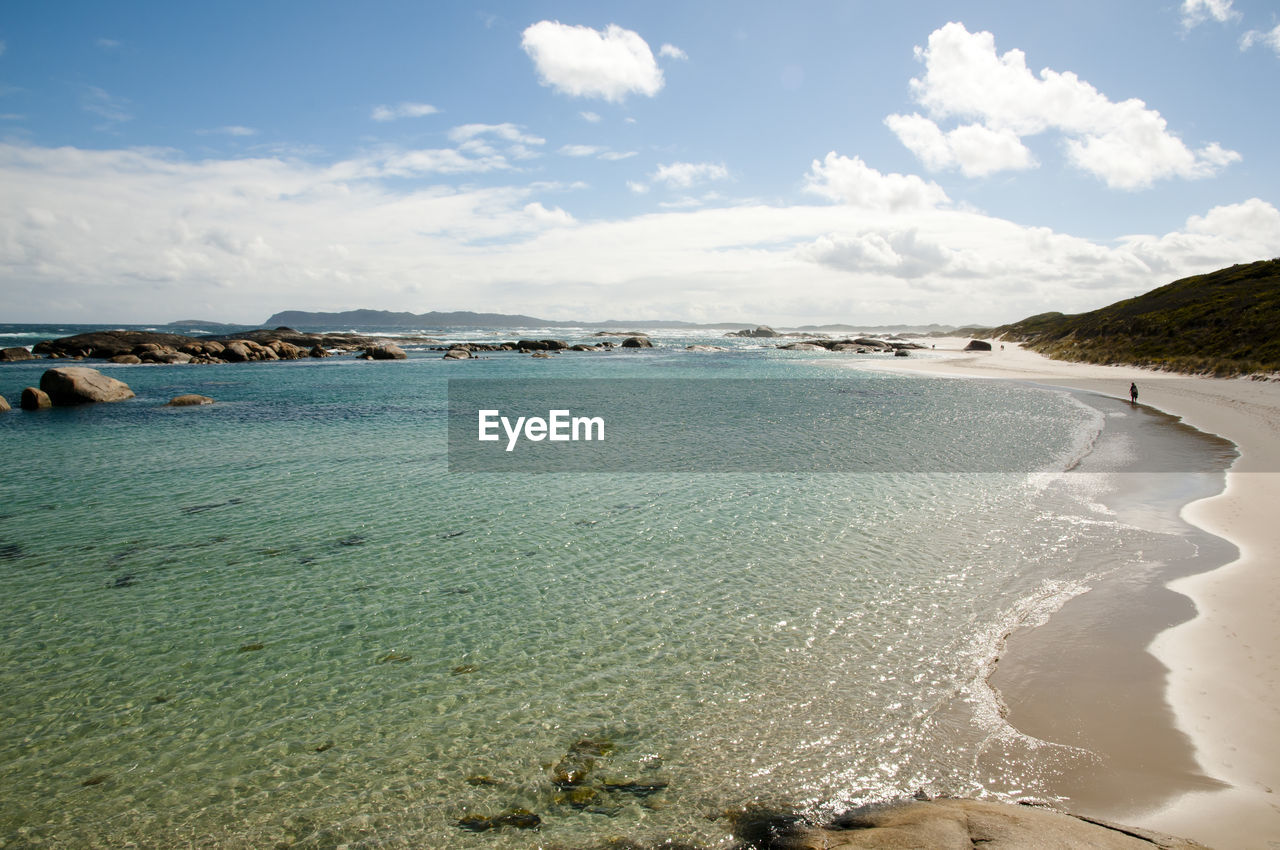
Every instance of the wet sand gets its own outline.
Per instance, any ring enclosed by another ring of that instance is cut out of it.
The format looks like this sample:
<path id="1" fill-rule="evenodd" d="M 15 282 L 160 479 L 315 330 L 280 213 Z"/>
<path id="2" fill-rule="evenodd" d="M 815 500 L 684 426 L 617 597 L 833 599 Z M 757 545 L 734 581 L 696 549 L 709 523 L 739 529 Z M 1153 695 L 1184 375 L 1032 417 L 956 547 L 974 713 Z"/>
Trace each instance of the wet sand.
<path id="1" fill-rule="evenodd" d="M 1121 495 L 1135 503 L 1172 497 L 1197 499 L 1181 511 L 1182 518 L 1205 533 L 1196 538 L 1200 551 L 1183 562 L 1163 565 L 1157 575 L 1111 579 L 1068 603 L 1047 624 L 1012 635 L 992 681 L 1003 693 L 1013 725 L 1035 738 L 1078 746 L 1097 755 L 1065 760 L 1054 791 L 1069 798 L 1068 807 L 1186 836 L 1218 848 L 1269 847 L 1280 835 L 1280 725 L 1280 527 L 1273 505 L 1280 503 L 1280 382 L 1176 376 L 1130 367 L 1097 366 L 1053 361 L 1009 343 L 990 352 L 962 352 L 966 339 L 944 339 L 930 355 L 880 360 L 878 368 L 1021 380 L 1080 389 L 1126 400 L 1130 380 L 1139 384 L 1141 405 L 1178 416 L 1196 429 L 1231 440 L 1241 453 L 1226 475 L 1226 489 L 1215 495 L 1161 493 L 1159 477 L 1117 476 L 1138 491 Z"/>

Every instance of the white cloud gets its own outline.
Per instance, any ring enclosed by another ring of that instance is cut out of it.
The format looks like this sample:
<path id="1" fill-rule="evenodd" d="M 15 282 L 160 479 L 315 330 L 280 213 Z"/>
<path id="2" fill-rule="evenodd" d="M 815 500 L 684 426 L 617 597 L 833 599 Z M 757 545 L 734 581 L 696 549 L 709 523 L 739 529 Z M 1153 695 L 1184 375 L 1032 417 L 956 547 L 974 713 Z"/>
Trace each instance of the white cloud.
<path id="1" fill-rule="evenodd" d="M 914 98 L 926 108 L 934 121 L 950 118 L 978 120 L 947 134 L 930 130 L 919 116 L 891 116 L 886 120 L 902 141 L 930 167 L 958 166 L 972 174 L 989 173 L 1004 167 L 1025 168 L 1034 164 L 1030 153 L 1020 138 L 1055 130 L 1062 134 L 1069 161 L 1115 188 L 1132 189 L 1147 187 L 1157 179 L 1208 177 L 1240 157 L 1215 143 L 1194 151 L 1168 130 L 1166 119 L 1137 98 L 1115 103 L 1073 73 L 1043 69 L 1037 76 L 1027 67 L 1025 53 L 1015 49 L 998 55 L 991 32 L 969 33 L 961 23 L 950 23 L 930 34 L 927 48 L 917 48 L 917 55 L 926 65 L 925 75 L 910 82 Z M 995 144 L 995 150 L 982 150 L 985 144 Z"/>
<path id="2" fill-rule="evenodd" d="M 867 165 L 858 157 L 848 158 L 830 151 L 822 162 L 814 160 L 806 179 L 806 190 L 831 200 L 862 209 L 894 212 L 927 210 L 946 205 L 950 202 L 944 191 L 936 183 L 928 182 L 915 175 L 883 174 Z"/>
<path id="3" fill-rule="evenodd" d="M 676 162 L 669 164 L 660 164 L 657 169 L 651 176 L 652 181 L 664 183 L 670 188 L 688 188 L 699 182 L 728 179 L 729 173 L 722 164 Z"/>
<path id="4" fill-rule="evenodd" d="M 907 148 L 913 152 L 929 170 L 934 171 L 957 167 L 967 176 L 979 177 L 1006 170 L 1023 170 L 1037 166 L 1034 157 L 1018 136 L 1009 129 L 994 130 L 980 124 L 963 125 L 944 133 L 935 122 L 918 114 L 906 115 L 892 115 L 885 119 L 886 124 Z"/>
<path id="5" fill-rule="evenodd" d="M 842 235 L 824 235 L 814 242 L 799 249 L 798 256 L 843 271 L 854 273 L 877 273 L 903 279 L 914 279 L 945 272 L 953 263 L 953 252 L 930 240 L 921 238 L 915 228 L 897 231 L 873 232 L 850 236 Z"/>
<path id="6" fill-rule="evenodd" d="M 602 119 L 600 115 L 594 112 L 588 111 L 584 111 L 579 113 L 582 118 L 590 123 L 599 123 Z"/>
<path id="7" fill-rule="evenodd" d="M 664 43 L 659 49 L 659 56 L 679 60 L 687 60 L 688 56 L 686 52 L 680 48 L 668 43 Z"/>
<path id="8" fill-rule="evenodd" d="M 117 124 L 127 122 L 135 118 L 130 109 L 130 101 L 125 98 L 114 96 L 99 87 L 89 86 L 82 95 L 81 102 L 83 109 L 106 120 L 106 124 L 99 128 L 109 129 Z"/>
<path id="9" fill-rule="evenodd" d="M 1250 30 L 1243 35 L 1240 42 L 1240 50 L 1248 50 L 1256 44 L 1262 44 L 1268 47 L 1280 57 L 1280 24 L 1275 27 L 1269 31 Z"/>
<path id="10" fill-rule="evenodd" d="M 604 149 L 599 146 L 580 144 L 566 144 L 560 148 L 558 152 L 563 155 L 574 157 L 586 157 L 595 156 L 601 153 Z"/>
<path id="11" fill-rule="evenodd" d="M 1232 0 L 1183 0 L 1181 10 L 1183 26 L 1189 30 L 1211 18 L 1219 23 L 1223 23 L 1240 18 L 1240 13 L 1232 8 Z"/>
<path id="12" fill-rule="evenodd" d="M 224 135 L 236 137 L 246 137 L 255 135 L 259 132 L 256 129 L 240 125 L 228 125 L 222 127 L 206 130 L 196 130 L 197 135 Z"/>
<path id="13" fill-rule="evenodd" d="M 645 183 L 636 181 L 627 181 L 626 184 L 630 191 L 636 194 L 647 194 L 650 190 L 649 185 Z"/>
<path id="14" fill-rule="evenodd" d="M 563 155 L 577 158 L 592 157 L 607 161 L 618 161 L 637 155 L 635 151 L 622 152 L 614 151 L 606 147 L 596 145 L 576 144 L 565 144 L 557 152 Z"/>
<path id="15" fill-rule="evenodd" d="M 504 141 L 528 145 L 540 145 L 545 144 L 545 139 L 525 132 L 520 126 L 511 123 L 491 124 L 472 123 L 452 128 L 448 136 L 452 141 L 463 143 L 484 136 L 494 136 Z"/>
<path id="16" fill-rule="evenodd" d="M 621 102 L 628 94 L 637 93 L 652 97 L 664 86 L 663 76 L 647 43 L 636 33 L 611 24 L 603 31 L 544 20 L 529 26 L 522 34 L 522 47 L 533 61 L 542 83 L 570 96 L 603 98 L 607 101 Z"/>
<path id="17" fill-rule="evenodd" d="M 374 107 L 371 113 L 372 120 L 380 122 L 386 122 L 404 118 L 410 118 L 421 117 L 437 113 L 438 109 L 432 105 L 424 103 L 402 102 L 394 106 L 381 105 Z"/>

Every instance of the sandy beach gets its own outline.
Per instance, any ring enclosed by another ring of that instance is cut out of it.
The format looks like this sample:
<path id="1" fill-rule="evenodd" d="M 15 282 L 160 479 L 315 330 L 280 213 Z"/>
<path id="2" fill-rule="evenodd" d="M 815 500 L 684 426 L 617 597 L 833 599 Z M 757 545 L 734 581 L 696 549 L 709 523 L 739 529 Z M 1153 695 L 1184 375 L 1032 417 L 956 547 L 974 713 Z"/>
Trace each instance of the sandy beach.
<path id="1" fill-rule="evenodd" d="M 1227 474 L 1225 492 L 1187 505 L 1183 519 L 1236 545 L 1240 555 L 1224 566 L 1173 581 L 1169 588 L 1189 598 L 1196 609 L 1191 619 L 1159 633 L 1147 649 L 1164 668 L 1166 700 L 1177 728 L 1190 739 L 1199 771 L 1222 785 L 1183 793 L 1157 807 L 1144 807 L 1124 814 L 1128 822 L 1191 838 L 1216 848 L 1275 847 L 1280 833 L 1280 800 L 1273 791 L 1280 783 L 1280 658 L 1276 650 L 1280 626 L 1280 572 L 1280 532 L 1274 513 L 1280 492 L 1280 382 L 1178 376 L 1132 367 L 1091 365 L 1054 361 L 1009 342 L 989 352 L 963 352 L 967 339 L 938 339 L 934 357 L 895 358 L 880 367 L 950 375 L 1023 380 L 1127 398 L 1130 381 L 1138 383 L 1141 403 L 1182 418 L 1189 425 L 1232 441 L 1241 453 Z M 1151 760 L 1158 764 L 1164 753 L 1150 752 Z"/>

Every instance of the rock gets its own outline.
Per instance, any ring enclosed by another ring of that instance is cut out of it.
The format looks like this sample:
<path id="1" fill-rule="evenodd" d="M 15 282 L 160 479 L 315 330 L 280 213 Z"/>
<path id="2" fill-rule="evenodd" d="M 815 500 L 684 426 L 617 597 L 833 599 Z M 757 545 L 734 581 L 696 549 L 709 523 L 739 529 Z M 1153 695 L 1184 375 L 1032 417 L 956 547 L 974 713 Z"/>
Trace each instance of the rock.
<path id="1" fill-rule="evenodd" d="M 34 387 L 27 387 L 22 390 L 20 401 L 20 407 L 24 410 L 33 410 L 44 409 L 52 407 L 52 402 L 48 394 Z"/>
<path id="2" fill-rule="evenodd" d="M 630 794 L 641 798 L 645 798 L 664 790 L 669 786 L 669 782 L 662 779 L 656 779 L 646 782 L 627 780 L 614 780 L 606 779 L 602 784 L 606 791 Z"/>
<path id="3" fill-rule="evenodd" d="M 981 340 L 972 340 L 965 346 L 964 351 L 991 351 L 992 347 L 991 343 Z"/>
<path id="4" fill-rule="evenodd" d="M 407 359 L 407 354 L 397 345 L 390 343 L 369 346 L 365 350 L 365 354 L 368 359 L 379 360 L 402 360 Z"/>
<path id="5" fill-rule="evenodd" d="M 705 352 L 720 351 L 728 350 L 721 346 L 697 344 L 686 346 L 686 350 L 691 351 Z"/>
<path id="6" fill-rule="evenodd" d="M 735 332 L 729 332 L 726 336 L 760 338 L 769 338 L 782 336 L 782 334 L 767 326 L 762 325 L 754 329 L 746 329 Z"/>
<path id="7" fill-rule="evenodd" d="M 240 339 L 226 342 L 221 353 L 221 359 L 231 362 L 245 362 L 249 360 L 251 356 L 250 351 Z"/>
<path id="8" fill-rule="evenodd" d="M 508 826 L 520 829 L 535 829 L 542 823 L 540 817 L 526 809 L 517 808 L 508 810 L 499 815 L 492 817 L 487 817 L 480 815 L 467 815 L 457 821 L 457 827 L 475 832 L 481 832 Z"/>
<path id="9" fill-rule="evenodd" d="M 778 346 L 779 349 L 797 351 L 808 351 L 827 350 L 824 346 L 809 342 L 796 342 Z"/>
<path id="10" fill-rule="evenodd" d="M 894 350 L 894 355 L 897 357 L 905 357 L 909 356 L 909 351 L 905 348 L 898 348 Z"/>
<path id="11" fill-rule="evenodd" d="M 633 336 L 623 340 L 620 347 L 627 348 L 653 348 L 652 343 L 647 336 Z"/>
<path id="12" fill-rule="evenodd" d="M 105 375 L 91 368 L 74 366 L 47 369 L 42 376 L 40 389 L 46 393 L 54 405 L 63 406 L 102 402 L 115 402 L 134 397 L 134 392 L 123 382 Z"/>
<path id="13" fill-rule="evenodd" d="M 780 813 L 746 813 L 735 818 L 734 835 L 752 847 L 791 848 L 795 850 L 852 850 L 856 848 L 930 848 L 934 850 L 967 850 L 980 845 L 991 850 L 1028 850 L 1085 847 L 1107 850 L 1192 850 L 1203 846 L 1184 839 L 1045 808 L 974 800 L 941 798 L 934 800 L 868 807 L 847 813 L 823 828 L 805 827 L 797 816 Z"/>
<path id="14" fill-rule="evenodd" d="M 197 394 L 185 394 L 172 398 L 165 406 L 173 406 L 177 407 L 206 405 L 215 403 L 213 398 Z"/>
<path id="15" fill-rule="evenodd" d="M 321 358 L 330 356 L 330 352 L 321 345 L 317 343 L 310 350 L 308 354 L 313 358 Z"/>
<path id="16" fill-rule="evenodd" d="M 139 357 L 133 354 L 121 354 L 109 358 L 109 362 L 125 365 L 136 365 L 141 363 L 142 361 Z"/>
<path id="17" fill-rule="evenodd" d="M 0 349 L 0 362 L 14 362 L 38 359 L 37 355 L 23 347 L 10 347 L 8 348 Z"/>
<path id="18" fill-rule="evenodd" d="M 7 400 L 4 396 L 0 396 L 0 412 L 7 412 L 11 410 L 11 406 Z"/>
<path id="19" fill-rule="evenodd" d="M 549 352 L 543 351 L 534 351 L 531 355 L 531 357 L 536 358 L 544 358 L 549 359 L 553 356 Z"/>
<path id="20" fill-rule="evenodd" d="M 830 349 L 835 352 L 862 352 L 866 350 L 857 344 L 852 342 L 842 342 L 834 344 Z"/>
<path id="21" fill-rule="evenodd" d="M 561 790 L 567 790 L 582 785 L 596 765 L 597 759 L 606 756 L 614 750 L 614 744 L 606 739 L 583 738 L 574 743 L 564 757 L 554 766 L 552 780 L 554 785 Z"/>
<path id="22" fill-rule="evenodd" d="M 455 347 L 448 350 L 444 355 L 442 359 L 450 360 L 471 359 L 471 354 L 469 350 L 464 347 Z"/>

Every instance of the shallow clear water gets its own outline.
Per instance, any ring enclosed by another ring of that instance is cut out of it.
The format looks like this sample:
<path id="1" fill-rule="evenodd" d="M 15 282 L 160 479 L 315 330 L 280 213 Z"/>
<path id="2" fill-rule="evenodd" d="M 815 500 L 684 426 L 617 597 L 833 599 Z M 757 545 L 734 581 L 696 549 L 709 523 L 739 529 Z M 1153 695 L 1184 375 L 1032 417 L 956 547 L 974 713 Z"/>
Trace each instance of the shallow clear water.
<path id="1" fill-rule="evenodd" d="M 1041 774 L 1034 758 L 992 775 L 978 761 L 991 740 L 1009 734 L 983 681 L 1000 639 L 1014 623 L 1050 609 L 1106 571 L 1143 569 L 1184 544 L 1175 529 L 1137 528 L 1098 505 L 1093 476 L 1052 474 L 464 474 L 447 472 L 445 379 L 452 377 L 750 378 L 831 377 L 830 361 L 744 345 L 738 351 L 693 354 L 674 349 L 446 363 L 423 351 L 402 362 L 315 361 L 217 366 L 102 367 L 139 393 L 128 403 L 0 417 L 6 461 L 0 496 L 0 846 L 276 846 L 590 847 L 611 836 L 730 846 L 724 811 L 756 800 L 825 812 L 918 790 L 970 794 L 1035 793 Z M 945 380 L 840 370 L 849 382 L 899 382 L 914 407 L 903 428 L 956 428 L 996 406 L 1010 415 L 1006 444 L 1037 450 L 1047 471 L 1073 465 L 1102 429 L 1104 412 L 1056 390 L 967 382 L 962 404 Z M 458 819 L 516 808 L 537 813 L 541 830 L 462 831 Z M 592 768 L 573 800 L 552 781 L 566 757 Z M 5 395 L 36 382 L 46 363 L 0 367 Z M 182 391 L 216 397 L 213 407 L 169 410 L 160 404 Z M 898 436 L 850 422 L 850 440 L 889 446 Z M 582 759 L 583 739 L 600 754 Z"/>

